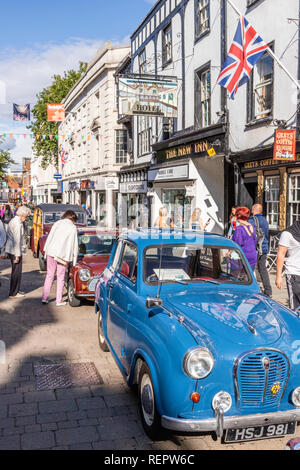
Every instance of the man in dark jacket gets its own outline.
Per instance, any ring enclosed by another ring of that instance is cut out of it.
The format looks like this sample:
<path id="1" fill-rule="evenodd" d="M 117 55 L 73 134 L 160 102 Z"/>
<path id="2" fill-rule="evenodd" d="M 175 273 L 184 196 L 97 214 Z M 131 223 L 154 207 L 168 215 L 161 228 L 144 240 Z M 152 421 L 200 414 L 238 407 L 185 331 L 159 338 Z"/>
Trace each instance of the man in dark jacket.
<path id="1" fill-rule="evenodd" d="M 257 233 L 258 243 L 257 249 L 258 253 L 258 270 L 263 284 L 265 296 L 266 295 L 270 297 L 272 296 L 272 289 L 270 281 L 269 274 L 267 270 L 266 265 L 267 256 L 269 252 L 269 223 L 263 215 L 263 208 L 261 204 L 255 204 L 252 208 L 252 212 L 253 216 L 248 220 L 253 226 L 256 230 L 256 232 L 260 232 L 264 236 L 259 238 L 259 233 Z"/>

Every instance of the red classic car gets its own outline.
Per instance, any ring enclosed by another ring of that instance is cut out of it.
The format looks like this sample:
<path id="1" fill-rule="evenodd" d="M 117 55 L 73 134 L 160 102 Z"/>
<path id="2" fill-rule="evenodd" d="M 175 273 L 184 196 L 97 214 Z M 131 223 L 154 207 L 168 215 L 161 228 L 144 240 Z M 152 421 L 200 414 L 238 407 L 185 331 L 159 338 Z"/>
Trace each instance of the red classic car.
<path id="1" fill-rule="evenodd" d="M 80 306 L 83 299 L 94 301 L 95 291 L 96 285 L 98 281 L 98 277 L 107 266 L 114 243 L 118 235 L 116 232 L 104 230 L 100 232 L 98 228 L 87 227 L 78 231 L 78 235 L 79 253 L 77 265 L 71 267 L 67 275 L 67 282 L 68 299 L 70 306 L 75 307 Z"/>
<path id="2" fill-rule="evenodd" d="M 46 268 L 46 262 L 44 258 L 44 248 L 47 237 L 54 223 L 61 219 L 62 216 L 66 211 L 71 210 L 77 214 L 78 218 L 76 225 L 84 227 L 87 225 L 87 217 L 85 209 L 79 205 L 47 204 L 41 204 L 35 208 L 33 218 L 33 223 L 30 234 L 30 247 L 35 258 L 39 258 L 40 270 L 45 272 Z"/>

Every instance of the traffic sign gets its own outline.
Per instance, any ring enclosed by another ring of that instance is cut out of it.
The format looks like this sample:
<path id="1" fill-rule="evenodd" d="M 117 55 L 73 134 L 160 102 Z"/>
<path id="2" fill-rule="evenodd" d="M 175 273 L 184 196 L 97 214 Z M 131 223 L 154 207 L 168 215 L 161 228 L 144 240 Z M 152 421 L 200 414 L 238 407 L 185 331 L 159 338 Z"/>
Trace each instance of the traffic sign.
<path id="1" fill-rule="evenodd" d="M 62 178 L 62 175 L 60 174 L 55 174 L 54 177 L 54 179 L 59 180 L 63 179 Z"/>

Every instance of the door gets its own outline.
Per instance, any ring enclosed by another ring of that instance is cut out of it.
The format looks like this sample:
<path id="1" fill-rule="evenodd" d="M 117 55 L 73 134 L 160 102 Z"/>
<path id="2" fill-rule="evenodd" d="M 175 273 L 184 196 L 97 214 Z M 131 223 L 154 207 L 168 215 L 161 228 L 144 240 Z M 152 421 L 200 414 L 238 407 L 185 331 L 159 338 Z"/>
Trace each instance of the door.
<path id="1" fill-rule="evenodd" d="M 121 367 L 126 376 L 125 364 L 126 348 L 126 336 L 128 317 L 132 309 L 136 295 L 137 265 L 137 246 L 125 241 L 119 266 L 109 285 L 107 320 L 107 335 L 112 348 Z"/>

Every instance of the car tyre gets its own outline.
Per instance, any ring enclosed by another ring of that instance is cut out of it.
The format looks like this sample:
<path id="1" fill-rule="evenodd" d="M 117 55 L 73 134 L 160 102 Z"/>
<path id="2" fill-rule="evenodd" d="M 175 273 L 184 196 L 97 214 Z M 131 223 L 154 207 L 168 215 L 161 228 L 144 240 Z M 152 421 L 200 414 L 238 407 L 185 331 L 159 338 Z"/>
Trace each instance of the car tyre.
<path id="1" fill-rule="evenodd" d="M 149 367 L 144 363 L 141 368 L 139 376 L 138 387 L 138 394 L 140 411 L 143 427 L 147 435 L 153 440 L 158 440 L 162 438 L 163 434 L 163 430 L 161 426 L 161 418 L 156 409 L 154 389 L 152 379 L 151 373 Z"/>
<path id="2" fill-rule="evenodd" d="M 40 251 L 39 253 L 39 263 L 40 271 L 47 271 L 46 260 L 45 260 L 43 255 Z"/>
<path id="3" fill-rule="evenodd" d="M 70 306 L 75 308 L 80 306 L 81 304 L 81 300 L 76 297 L 75 294 L 75 290 L 74 285 L 72 280 L 70 279 L 68 283 L 67 294 L 68 292 L 68 301 Z"/>
<path id="4" fill-rule="evenodd" d="M 105 340 L 104 334 L 103 332 L 103 328 L 102 315 L 101 311 L 99 311 L 98 316 L 98 337 L 100 349 L 104 352 L 109 352 L 109 349 Z"/>

